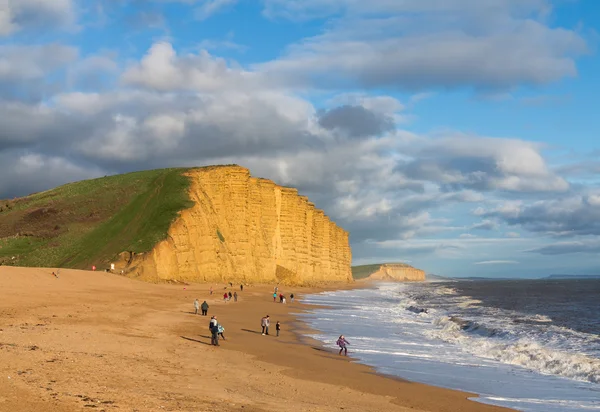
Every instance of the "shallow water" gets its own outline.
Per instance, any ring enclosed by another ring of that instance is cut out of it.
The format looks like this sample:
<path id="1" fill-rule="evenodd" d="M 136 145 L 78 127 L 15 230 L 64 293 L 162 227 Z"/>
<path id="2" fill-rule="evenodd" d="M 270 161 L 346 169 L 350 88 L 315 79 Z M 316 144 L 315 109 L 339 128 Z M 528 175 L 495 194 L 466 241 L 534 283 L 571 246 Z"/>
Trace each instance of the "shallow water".
<path id="1" fill-rule="evenodd" d="M 567 281 L 493 281 L 409 284 L 380 284 L 371 289 L 328 292 L 307 296 L 304 300 L 308 304 L 328 305 L 327 309 L 316 309 L 302 315 L 311 327 L 322 332 L 312 336 L 333 348 L 338 336 L 343 333 L 351 344 L 348 351 L 360 362 L 373 366 L 380 372 L 420 382 L 478 393 L 480 402 L 505 406 L 524 411 L 600 411 L 600 339 L 595 287 L 600 285 L 598 281 L 582 285 L 563 283 Z"/>

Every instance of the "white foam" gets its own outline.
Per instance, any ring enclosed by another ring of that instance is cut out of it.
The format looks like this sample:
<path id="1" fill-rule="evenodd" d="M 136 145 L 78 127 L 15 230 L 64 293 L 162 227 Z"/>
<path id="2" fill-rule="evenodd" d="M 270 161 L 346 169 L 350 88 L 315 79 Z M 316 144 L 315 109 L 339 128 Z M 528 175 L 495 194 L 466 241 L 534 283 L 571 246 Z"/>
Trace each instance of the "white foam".
<path id="1" fill-rule="evenodd" d="M 600 360 L 586 353 L 574 353 L 566 348 L 589 346 L 597 337 L 572 331 L 566 331 L 554 326 L 551 319 L 540 316 L 521 314 L 514 315 L 537 323 L 541 329 L 536 331 L 535 324 L 511 324 L 505 322 L 505 312 L 476 307 L 474 311 L 485 314 L 479 319 L 464 319 L 467 330 L 463 329 L 457 320 L 453 321 L 440 309 L 426 307 L 429 313 L 416 313 L 406 310 L 407 304 L 422 307 L 418 300 L 422 290 L 406 284 L 383 284 L 373 289 L 335 292 L 307 297 L 308 302 L 323 305 L 331 305 L 334 309 L 318 309 L 303 316 L 315 330 L 328 331 L 314 336 L 333 349 L 338 335 L 343 334 L 350 340 L 349 352 L 361 362 L 374 366 L 383 373 L 396 375 L 407 379 L 481 394 L 480 402 L 508 406 L 517 410 L 543 412 L 590 410 L 600 410 Z M 438 285 L 431 285 L 441 300 L 450 302 L 457 307 L 468 300 L 457 295 L 454 289 Z M 467 310 L 481 303 L 469 302 Z"/>

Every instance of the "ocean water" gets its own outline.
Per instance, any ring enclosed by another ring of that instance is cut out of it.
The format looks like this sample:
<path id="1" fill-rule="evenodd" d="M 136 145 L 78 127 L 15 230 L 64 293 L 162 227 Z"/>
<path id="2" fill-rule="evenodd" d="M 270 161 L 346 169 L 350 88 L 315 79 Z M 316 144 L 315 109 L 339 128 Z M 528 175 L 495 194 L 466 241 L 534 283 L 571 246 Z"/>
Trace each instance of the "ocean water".
<path id="1" fill-rule="evenodd" d="M 475 401 L 509 407 L 517 410 L 539 412 L 600 411 L 600 280 L 505 280 L 499 281 L 469 281 L 381 284 L 368 289 L 328 292 L 306 296 L 303 302 L 328 307 L 317 308 L 302 315 L 305 321 L 319 333 L 312 336 L 333 349 L 339 335 L 343 334 L 350 343 L 349 354 L 359 362 L 373 366 L 377 371 L 415 381 L 479 394 Z"/>

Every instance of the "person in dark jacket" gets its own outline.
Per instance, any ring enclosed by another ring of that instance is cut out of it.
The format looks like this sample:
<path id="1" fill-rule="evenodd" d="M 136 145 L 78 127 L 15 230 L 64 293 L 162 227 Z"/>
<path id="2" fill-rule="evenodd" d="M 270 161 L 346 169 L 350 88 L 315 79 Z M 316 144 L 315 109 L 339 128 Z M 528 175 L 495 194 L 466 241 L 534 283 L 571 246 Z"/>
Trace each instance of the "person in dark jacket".
<path id="1" fill-rule="evenodd" d="M 205 316 L 207 316 L 207 312 L 209 308 L 208 302 L 204 301 L 201 306 L 202 315 Z"/>

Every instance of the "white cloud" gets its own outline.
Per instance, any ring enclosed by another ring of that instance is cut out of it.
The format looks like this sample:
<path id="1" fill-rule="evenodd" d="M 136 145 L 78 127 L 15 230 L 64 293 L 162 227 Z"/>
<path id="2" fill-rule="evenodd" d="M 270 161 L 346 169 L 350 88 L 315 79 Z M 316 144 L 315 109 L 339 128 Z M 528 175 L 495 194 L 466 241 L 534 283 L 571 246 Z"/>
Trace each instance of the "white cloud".
<path id="1" fill-rule="evenodd" d="M 292 45 L 282 57 L 259 67 L 275 79 L 302 86 L 316 82 L 323 88 L 360 87 L 378 89 L 383 87 L 400 89 L 429 91 L 433 88 L 453 88 L 472 87 L 480 91 L 507 90 L 523 84 L 546 84 L 577 74 L 574 57 L 587 52 L 585 40 L 575 31 L 547 26 L 544 19 L 551 6 L 545 0 L 484 2 L 478 1 L 450 0 L 442 2 L 400 1 L 376 1 L 372 2 L 313 0 L 293 2 L 275 0 L 266 2 L 265 13 L 270 17 L 300 18 L 340 16 L 325 32 Z"/>

